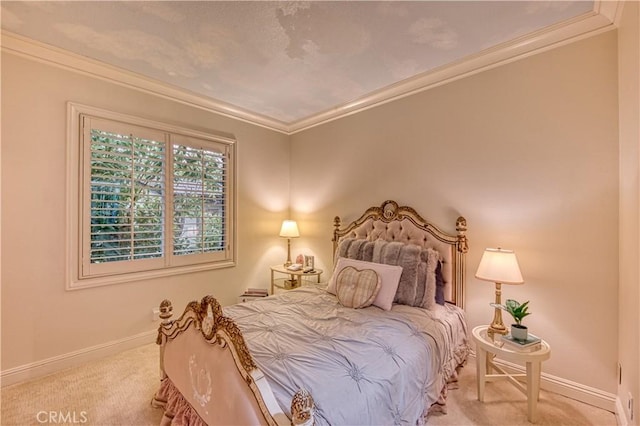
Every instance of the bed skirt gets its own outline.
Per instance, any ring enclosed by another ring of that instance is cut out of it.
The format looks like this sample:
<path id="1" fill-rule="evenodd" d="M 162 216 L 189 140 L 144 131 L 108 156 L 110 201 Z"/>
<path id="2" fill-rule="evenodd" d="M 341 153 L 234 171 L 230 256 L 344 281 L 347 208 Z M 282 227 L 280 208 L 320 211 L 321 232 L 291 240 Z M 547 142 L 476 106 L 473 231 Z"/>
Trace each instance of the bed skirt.
<path id="1" fill-rule="evenodd" d="M 162 408 L 164 413 L 159 426 L 207 426 L 198 414 L 184 398 L 168 377 L 161 381 L 161 385 L 154 397 L 151 403 L 154 408 Z M 462 363 L 454 372 L 449 379 L 447 384 L 442 390 L 440 398 L 428 408 L 424 416 L 422 424 L 426 423 L 428 417 L 437 413 L 443 414 L 447 413 L 446 401 L 448 389 L 458 389 L 458 370 L 464 367 Z"/>
<path id="2" fill-rule="evenodd" d="M 446 402 L 447 398 L 448 390 L 458 388 L 458 372 L 460 368 L 463 368 L 464 364 L 460 364 L 454 371 L 448 380 L 446 385 L 442 389 L 440 396 L 437 401 L 432 404 L 427 410 L 427 412 L 424 418 L 426 420 L 431 415 L 438 413 L 443 414 L 447 414 L 447 406 Z"/>
<path id="3" fill-rule="evenodd" d="M 184 398 L 168 377 L 161 381 L 161 385 L 154 397 L 152 401 L 152 406 L 156 408 L 164 408 L 164 414 L 160 424 L 162 426 L 207 426 L 198 414 Z"/>

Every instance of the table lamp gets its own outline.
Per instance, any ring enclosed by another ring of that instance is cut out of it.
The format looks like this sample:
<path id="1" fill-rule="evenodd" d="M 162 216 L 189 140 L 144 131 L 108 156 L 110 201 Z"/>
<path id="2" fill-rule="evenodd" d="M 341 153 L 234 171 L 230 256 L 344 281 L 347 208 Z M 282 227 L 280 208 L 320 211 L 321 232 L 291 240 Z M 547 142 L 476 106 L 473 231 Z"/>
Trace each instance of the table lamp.
<path id="1" fill-rule="evenodd" d="M 292 264 L 291 258 L 290 247 L 290 238 L 297 238 L 300 236 L 297 224 L 294 220 L 284 220 L 281 228 L 279 236 L 287 239 L 287 259 L 284 265 L 286 267 Z"/>
<path id="2" fill-rule="evenodd" d="M 501 308 L 497 307 L 501 304 L 501 284 L 522 284 L 524 283 L 515 253 L 511 250 L 487 248 L 484 252 L 480 261 L 475 277 L 481 280 L 495 282 L 495 304 L 493 305 L 495 309 L 493 320 L 487 331 L 488 336 L 492 338 L 496 334 L 507 335 L 507 330 L 503 323 L 502 319 Z"/>

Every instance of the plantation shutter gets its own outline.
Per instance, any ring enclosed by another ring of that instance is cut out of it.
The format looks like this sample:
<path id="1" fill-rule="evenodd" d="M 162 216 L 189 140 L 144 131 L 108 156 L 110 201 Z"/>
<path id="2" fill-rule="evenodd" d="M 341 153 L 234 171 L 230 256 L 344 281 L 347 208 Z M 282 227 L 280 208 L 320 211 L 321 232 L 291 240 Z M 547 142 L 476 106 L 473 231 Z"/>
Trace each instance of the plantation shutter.
<path id="1" fill-rule="evenodd" d="M 172 256 L 171 265 L 179 265 L 186 262 L 190 263 L 229 259 L 231 246 L 227 238 L 229 234 L 228 229 L 231 210 L 229 192 L 230 155 L 228 145 L 181 135 L 171 135 L 172 163 Z"/>
<path id="2" fill-rule="evenodd" d="M 83 247 L 89 248 L 83 255 L 83 275 L 99 275 L 123 271 L 123 263 L 127 264 L 124 271 L 146 270 L 164 266 L 165 239 L 164 220 L 165 213 L 166 133 L 146 128 L 87 116 L 83 116 L 84 148 L 84 166 L 90 168 L 89 181 L 85 180 L 84 201 Z"/>
<path id="3" fill-rule="evenodd" d="M 71 214 L 73 222 L 78 224 L 77 231 L 72 231 L 73 245 L 73 279 L 84 283 L 73 287 L 91 286 L 114 282 L 124 282 L 132 277 L 149 277 L 233 266 L 235 261 L 234 233 L 235 179 L 234 163 L 235 141 L 229 138 L 99 110 L 93 109 L 77 114 L 76 148 L 77 161 L 71 160 L 77 167 L 77 209 Z"/>

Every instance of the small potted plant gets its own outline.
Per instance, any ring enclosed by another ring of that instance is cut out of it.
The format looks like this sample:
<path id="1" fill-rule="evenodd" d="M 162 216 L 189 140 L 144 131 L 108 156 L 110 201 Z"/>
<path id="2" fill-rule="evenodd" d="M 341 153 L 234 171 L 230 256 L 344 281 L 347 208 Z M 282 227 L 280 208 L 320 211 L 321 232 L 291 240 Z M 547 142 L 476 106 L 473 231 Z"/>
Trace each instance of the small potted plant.
<path id="1" fill-rule="evenodd" d="M 511 315 L 516 323 L 511 325 L 511 334 L 514 339 L 522 341 L 526 341 L 528 336 L 528 327 L 522 324 L 523 318 L 531 314 L 528 311 L 528 306 L 529 300 L 521 304 L 517 301 L 512 299 L 507 299 L 504 305 L 500 305 L 500 307 Z"/>

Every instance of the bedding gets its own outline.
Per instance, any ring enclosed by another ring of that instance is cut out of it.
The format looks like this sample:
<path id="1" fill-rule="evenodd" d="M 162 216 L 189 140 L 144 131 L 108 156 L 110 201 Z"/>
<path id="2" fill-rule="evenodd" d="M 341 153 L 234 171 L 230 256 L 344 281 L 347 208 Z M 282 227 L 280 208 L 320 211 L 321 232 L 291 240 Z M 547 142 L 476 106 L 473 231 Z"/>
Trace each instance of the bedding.
<path id="1" fill-rule="evenodd" d="M 462 310 L 449 305 L 430 310 L 396 304 L 389 312 L 374 306 L 361 309 L 354 309 L 343 306 L 334 295 L 327 292 L 325 287 L 318 285 L 304 287 L 276 296 L 224 308 L 224 314 L 232 318 L 242 332 L 254 360 L 267 379 L 282 411 L 290 417 L 289 406 L 292 397 L 298 389 L 305 388 L 315 399 L 317 424 L 349 425 L 396 424 L 420 424 L 430 406 L 437 401 L 449 378 L 455 374 L 455 368 L 463 362 L 467 354 L 466 326 Z"/>

